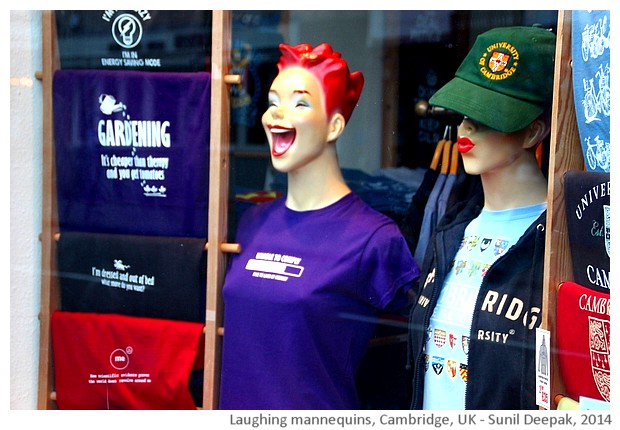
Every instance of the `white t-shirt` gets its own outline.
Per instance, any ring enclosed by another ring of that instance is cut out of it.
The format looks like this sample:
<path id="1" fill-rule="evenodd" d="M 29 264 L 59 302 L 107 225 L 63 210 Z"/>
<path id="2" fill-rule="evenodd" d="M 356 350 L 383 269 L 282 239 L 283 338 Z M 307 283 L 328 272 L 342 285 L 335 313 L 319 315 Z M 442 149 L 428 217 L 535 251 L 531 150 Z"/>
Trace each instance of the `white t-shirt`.
<path id="1" fill-rule="evenodd" d="M 462 410 L 465 406 L 465 391 L 467 380 L 468 351 L 471 326 L 475 304 L 483 278 L 492 264 L 512 246 L 516 243 L 526 230 L 540 215 L 546 208 L 546 202 L 535 205 L 508 210 L 494 211 L 484 210 L 466 227 L 461 245 L 456 255 L 430 320 L 426 338 L 425 353 L 426 367 L 424 393 L 424 410 Z"/>

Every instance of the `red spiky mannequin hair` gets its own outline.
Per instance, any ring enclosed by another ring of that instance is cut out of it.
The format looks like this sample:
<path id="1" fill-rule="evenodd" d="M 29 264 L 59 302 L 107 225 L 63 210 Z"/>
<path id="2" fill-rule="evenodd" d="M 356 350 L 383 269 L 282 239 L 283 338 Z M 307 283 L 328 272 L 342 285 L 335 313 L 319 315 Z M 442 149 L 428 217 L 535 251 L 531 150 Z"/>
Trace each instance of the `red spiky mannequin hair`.
<path id="1" fill-rule="evenodd" d="M 341 58 L 341 53 L 333 51 L 332 47 L 325 42 L 313 48 L 308 44 L 302 44 L 295 46 L 280 44 L 279 47 L 282 53 L 277 67 L 280 72 L 288 67 L 297 66 L 304 68 L 314 75 L 322 86 L 325 98 L 325 108 L 328 118 L 338 112 L 342 114 L 347 123 L 360 97 L 364 81 L 362 73 L 358 71 L 351 73 L 345 60 Z"/>

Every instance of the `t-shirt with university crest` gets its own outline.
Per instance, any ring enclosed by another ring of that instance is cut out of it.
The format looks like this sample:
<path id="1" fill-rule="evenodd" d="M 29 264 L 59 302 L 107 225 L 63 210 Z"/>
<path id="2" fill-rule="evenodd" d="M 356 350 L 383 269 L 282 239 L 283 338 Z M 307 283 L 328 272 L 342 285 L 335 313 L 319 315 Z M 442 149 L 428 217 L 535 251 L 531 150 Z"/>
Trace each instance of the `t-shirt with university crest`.
<path id="1" fill-rule="evenodd" d="M 504 210 L 494 211 L 483 209 L 479 216 L 466 227 L 461 244 L 448 274 L 427 328 L 425 357 L 424 409 L 435 410 L 445 409 L 454 410 L 464 409 L 466 386 L 468 382 L 468 356 L 471 326 L 476 302 L 483 279 L 490 267 L 514 245 L 528 228 L 546 208 L 546 203 Z"/>

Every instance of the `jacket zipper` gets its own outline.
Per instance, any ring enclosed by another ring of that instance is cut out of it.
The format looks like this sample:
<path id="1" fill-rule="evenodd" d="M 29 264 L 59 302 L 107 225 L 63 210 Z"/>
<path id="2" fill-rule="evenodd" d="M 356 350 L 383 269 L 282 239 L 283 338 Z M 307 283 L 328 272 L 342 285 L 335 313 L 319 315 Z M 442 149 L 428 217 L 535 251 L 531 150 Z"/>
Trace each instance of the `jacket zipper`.
<path id="1" fill-rule="evenodd" d="M 421 362 L 426 350 L 426 330 L 429 325 L 430 319 L 432 315 L 431 308 L 434 308 L 436 300 L 436 296 L 439 294 L 437 286 L 437 267 L 440 265 L 436 263 L 434 269 L 435 273 L 433 283 L 434 285 L 427 309 L 426 309 L 423 327 L 424 328 L 423 339 L 423 345 L 422 352 L 416 356 L 414 371 L 421 377 L 415 377 L 414 375 L 415 384 L 412 401 L 413 405 L 419 402 L 420 397 L 420 393 L 419 393 L 421 381 L 424 377 L 424 373 L 420 374 L 421 370 L 420 368 Z M 434 249 L 434 253 L 433 260 L 437 262 L 437 256 L 436 249 Z M 421 403 L 420 407 L 423 407 Z"/>

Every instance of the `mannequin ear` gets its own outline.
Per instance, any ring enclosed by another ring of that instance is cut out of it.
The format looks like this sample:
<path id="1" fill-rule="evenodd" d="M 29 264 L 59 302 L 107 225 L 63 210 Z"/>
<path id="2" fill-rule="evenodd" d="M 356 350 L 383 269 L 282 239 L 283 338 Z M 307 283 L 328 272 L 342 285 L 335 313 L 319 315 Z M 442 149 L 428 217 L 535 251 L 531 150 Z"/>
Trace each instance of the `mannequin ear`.
<path id="1" fill-rule="evenodd" d="M 328 131 L 328 142 L 334 141 L 338 139 L 344 130 L 346 123 L 344 116 L 340 113 L 335 113 L 331 118 L 329 122 Z"/>
<path id="2" fill-rule="evenodd" d="M 540 119 L 535 119 L 527 128 L 527 133 L 525 137 L 524 146 L 526 148 L 530 148 L 534 147 L 544 139 L 548 135 L 550 131 L 550 127 L 544 121 Z"/>

